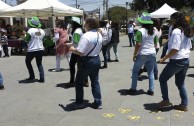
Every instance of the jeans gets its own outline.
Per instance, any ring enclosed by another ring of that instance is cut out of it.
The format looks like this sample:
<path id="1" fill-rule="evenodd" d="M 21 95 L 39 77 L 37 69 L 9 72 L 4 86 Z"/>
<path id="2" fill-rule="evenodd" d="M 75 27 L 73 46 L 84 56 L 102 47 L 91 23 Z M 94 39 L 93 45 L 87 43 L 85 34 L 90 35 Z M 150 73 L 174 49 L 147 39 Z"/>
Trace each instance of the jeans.
<path id="1" fill-rule="evenodd" d="M 181 99 L 181 104 L 187 106 L 188 104 L 188 100 L 187 93 L 185 88 L 185 84 L 184 82 L 185 78 L 189 65 L 189 59 L 187 58 L 185 59 L 174 60 L 170 59 L 169 63 L 166 65 L 161 74 L 159 78 L 160 85 L 161 89 L 162 97 L 164 101 L 167 100 L 169 100 L 168 93 L 168 89 L 167 82 L 174 74 L 175 76 L 175 83 L 179 91 L 179 92 Z"/>
<path id="2" fill-rule="evenodd" d="M 102 46 L 102 52 L 104 59 L 104 65 L 107 65 L 107 53 L 108 45 L 104 46 Z"/>
<path id="3" fill-rule="evenodd" d="M 79 66 L 78 65 L 78 70 L 76 76 L 75 82 L 76 96 L 76 103 L 78 104 L 83 103 L 84 92 L 83 87 L 84 82 L 87 78 L 89 75 L 91 82 L 92 93 L 94 98 L 94 102 L 99 105 L 103 104 L 102 103 L 101 98 L 101 91 L 99 81 L 99 74 L 100 64 L 101 62 L 99 56 L 95 56 L 97 57 L 82 57 L 80 58 L 84 58 L 82 63 L 85 65 Z"/>
<path id="4" fill-rule="evenodd" d="M 111 43 L 108 47 L 107 51 L 107 55 L 108 59 L 111 59 L 110 52 L 110 50 L 113 46 L 113 49 L 115 56 L 116 61 L 118 58 L 118 54 L 117 49 L 118 43 Z"/>
<path id="5" fill-rule="evenodd" d="M 133 46 L 135 46 L 134 35 L 134 33 L 128 33 L 129 40 L 129 44 L 131 44 L 128 46 L 132 46 L 133 43 Z"/>
<path id="6" fill-rule="evenodd" d="M 165 56 L 168 49 L 168 42 L 166 42 L 163 47 L 162 54 L 161 53 L 161 58 L 163 58 Z"/>
<path id="7" fill-rule="evenodd" d="M 29 74 L 30 77 L 33 78 L 35 77 L 33 68 L 31 62 L 33 59 L 34 58 L 36 58 L 36 63 L 39 71 L 40 79 L 44 79 L 44 71 L 42 63 L 43 51 L 42 49 L 41 51 L 27 52 L 26 59 L 25 60 L 26 64 Z"/>
<path id="8" fill-rule="evenodd" d="M 3 86 L 3 78 L 1 72 L 0 73 L 0 86 Z"/>
<path id="9" fill-rule="evenodd" d="M 132 72 L 132 83 L 131 88 L 136 90 L 138 77 L 138 73 L 140 69 L 141 69 L 144 64 L 146 68 L 148 73 L 149 85 L 149 90 L 152 91 L 154 90 L 154 72 L 153 74 L 154 65 L 156 62 L 156 56 L 155 54 L 151 54 L 149 55 L 138 55 L 135 61 Z"/>
<path id="10" fill-rule="evenodd" d="M 3 47 L 2 45 L 5 56 L 9 56 L 8 51 L 8 45 L 3 45 Z"/>

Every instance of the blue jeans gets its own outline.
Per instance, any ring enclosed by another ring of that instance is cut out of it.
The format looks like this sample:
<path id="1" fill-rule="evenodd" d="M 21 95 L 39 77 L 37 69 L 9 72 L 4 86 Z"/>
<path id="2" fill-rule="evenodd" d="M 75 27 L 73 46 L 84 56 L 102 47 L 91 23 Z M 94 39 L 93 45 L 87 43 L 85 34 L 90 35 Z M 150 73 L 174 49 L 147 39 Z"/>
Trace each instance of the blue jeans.
<path id="1" fill-rule="evenodd" d="M 149 90 L 152 91 L 154 90 L 154 72 L 153 74 L 154 65 L 156 62 L 156 56 L 155 54 L 151 54 L 149 55 L 138 55 L 134 64 L 132 72 L 132 83 L 131 88 L 136 90 L 138 77 L 138 73 L 140 69 L 141 69 L 144 64 L 145 64 L 146 70 L 147 68 L 149 83 Z"/>
<path id="2" fill-rule="evenodd" d="M 113 46 L 113 50 L 115 55 L 115 59 L 118 59 L 118 54 L 117 49 L 118 43 L 111 43 L 108 47 L 107 51 L 107 55 L 108 59 L 111 59 L 110 52 L 110 50 Z"/>
<path id="3" fill-rule="evenodd" d="M 30 77 L 35 77 L 33 68 L 31 63 L 34 58 L 36 58 L 36 63 L 39 71 L 40 79 L 44 79 L 44 71 L 42 63 L 43 51 L 41 50 L 42 51 L 27 52 L 26 59 L 25 60 L 26 64 L 29 74 Z"/>
<path id="4" fill-rule="evenodd" d="M 133 46 L 131 45 L 135 46 L 134 35 L 134 33 L 128 33 L 129 40 L 129 44 L 131 44 L 128 46 Z"/>
<path id="5" fill-rule="evenodd" d="M 169 100 L 168 93 L 168 89 L 167 82 L 174 74 L 175 76 L 175 83 L 179 91 L 179 92 L 181 99 L 181 104 L 187 106 L 188 104 L 188 100 L 187 93 L 185 88 L 185 84 L 184 82 L 185 78 L 189 65 L 189 59 L 187 58 L 185 59 L 174 60 L 170 59 L 169 63 L 166 65 L 161 74 L 159 78 L 159 79 L 161 90 L 163 100 Z"/>
<path id="6" fill-rule="evenodd" d="M 84 93 L 83 86 L 84 82 L 87 78 L 89 75 L 91 82 L 92 93 L 94 98 L 94 102 L 99 105 L 103 104 L 102 103 L 101 98 L 101 91 L 99 81 L 99 71 L 101 62 L 99 56 L 95 56 L 97 57 L 81 57 L 82 60 L 80 61 L 80 58 L 78 61 L 78 70 L 76 76 L 75 82 L 76 96 L 76 104 L 78 104 L 83 103 L 84 97 Z M 82 62 L 82 64 L 81 66 L 79 62 L 81 62 Z"/>
<path id="7" fill-rule="evenodd" d="M 0 73 L 0 86 L 3 86 L 3 78 L 1 74 L 1 71 Z"/>

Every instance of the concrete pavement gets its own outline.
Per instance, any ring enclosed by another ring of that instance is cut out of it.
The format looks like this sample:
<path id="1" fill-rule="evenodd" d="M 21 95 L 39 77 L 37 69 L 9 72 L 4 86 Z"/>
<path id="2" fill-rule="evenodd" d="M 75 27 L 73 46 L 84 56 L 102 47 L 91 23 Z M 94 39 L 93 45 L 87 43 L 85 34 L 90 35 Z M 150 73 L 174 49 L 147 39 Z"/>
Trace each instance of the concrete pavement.
<path id="1" fill-rule="evenodd" d="M 12 56 L 8 58 L 0 58 L 0 70 L 4 78 L 5 90 L 0 90 L 0 126 L 87 126 L 144 126 L 193 126 L 194 120 L 194 98 L 193 94 L 194 90 L 194 51 L 191 52 L 191 66 L 187 72 L 186 83 L 186 87 L 188 92 L 189 102 L 189 112 L 181 112 L 171 109 L 160 111 L 156 111 L 154 108 L 156 103 L 162 100 L 160 91 L 159 82 L 155 81 L 155 96 L 150 96 L 145 93 L 148 89 L 148 80 L 145 73 L 142 74 L 142 81 L 138 81 L 138 85 L 139 95 L 133 96 L 127 95 L 126 92 L 130 87 L 131 83 L 131 70 L 133 66 L 132 58 L 134 47 L 128 47 L 129 44 L 127 36 L 122 36 L 118 48 L 120 62 L 112 62 L 108 64 L 108 69 L 104 69 L 100 70 L 100 81 L 102 93 L 103 109 L 101 110 L 96 110 L 89 107 L 79 110 L 71 111 L 65 106 L 75 100 L 75 88 L 63 88 L 69 80 L 69 75 L 68 64 L 66 60 L 61 61 L 61 66 L 65 69 L 61 72 L 50 72 L 49 70 L 54 68 L 55 64 L 55 56 L 43 56 L 43 64 L 45 72 L 45 83 L 40 83 L 36 82 L 32 83 L 19 83 L 24 79 L 28 77 L 28 73 L 25 64 L 25 56 Z M 180 102 L 179 94 L 174 82 L 174 76 L 169 81 L 169 93 L 170 101 L 174 104 L 179 104 Z M 90 87 L 85 88 L 85 100 L 92 104 L 93 98 Z M 39 77 L 35 61 L 33 61 L 33 66 L 37 80 Z M 159 74 L 165 66 L 165 64 L 158 64 L 159 70 Z M 161 56 L 162 47 L 157 56 L 157 60 Z M 114 60 L 114 56 L 112 52 L 112 60 Z"/>

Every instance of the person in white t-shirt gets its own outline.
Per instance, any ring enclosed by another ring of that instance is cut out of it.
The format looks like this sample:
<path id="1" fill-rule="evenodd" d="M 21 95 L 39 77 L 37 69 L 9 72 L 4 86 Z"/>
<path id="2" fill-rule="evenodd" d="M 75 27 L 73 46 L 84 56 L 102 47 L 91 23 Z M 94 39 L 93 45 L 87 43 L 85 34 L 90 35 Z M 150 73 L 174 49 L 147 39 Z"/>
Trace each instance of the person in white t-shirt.
<path id="1" fill-rule="evenodd" d="M 45 81 L 44 71 L 42 63 L 43 51 L 44 50 L 43 43 L 43 39 L 45 35 L 45 33 L 43 29 L 41 29 L 41 25 L 42 26 L 38 17 L 33 17 L 28 20 L 28 24 L 30 28 L 27 32 L 26 37 L 24 39 L 27 43 L 28 41 L 28 46 L 26 58 L 25 60 L 26 64 L 29 74 L 29 78 L 25 80 L 30 81 L 31 81 L 35 80 L 35 76 L 33 68 L 31 63 L 34 57 L 35 59 L 36 57 L 36 62 L 39 72 L 40 80 L 39 78 L 38 82 L 44 83 Z"/>
<path id="2" fill-rule="evenodd" d="M 189 65 L 189 60 L 190 50 L 192 46 L 190 36 L 191 38 L 191 33 L 189 25 L 185 19 L 185 15 L 179 12 L 174 12 L 170 17 L 170 19 L 172 27 L 172 31 L 169 38 L 168 43 L 168 53 L 162 58 L 160 60 L 161 64 L 163 62 L 167 59 L 169 59 L 169 61 L 161 73 L 159 80 L 161 89 L 162 97 L 162 101 L 158 103 L 158 108 L 162 108 L 165 107 L 173 105 L 172 104 L 169 99 L 168 92 L 168 87 L 167 82 L 174 74 L 175 76 L 175 83 L 179 91 L 181 101 L 180 105 L 176 105 L 173 107 L 177 110 L 186 111 L 188 110 L 188 99 L 187 92 L 185 88 L 185 79 L 186 75 Z"/>
<path id="3" fill-rule="evenodd" d="M 86 107 L 84 101 L 84 92 L 83 85 L 85 80 L 89 75 L 91 82 L 91 88 L 94 99 L 94 103 L 93 101 L 92 106 L 95 109 L 101 109 L 102 103 L 101 92 L 99 80 L 99 71 L 101 62 L 100 59 L 99 55 L 101 50 L 102 44 L 102 37 L 100 33 L 96 30 L 99 28 L 99 23 L 97 19 L 92 18 L 88 18 L 85 22 L 85 24 L 84 26 L 86 31 L 81 38 L 78 44 L 78 47 L 76 48 L 72 46 L 70 47 L 70 51 L 73 51 L 71 52 L 80 56 L 80 57 L 78 65 L 78 70 L 76 76 L 75 82 L 76 94 L 76 101 L 66 106 L 74 109 L 80 109 Z"/>
<path id="4" fill-rule="evenodd" d="M 137 18 L 138 21 L 142 24 L 142 28 L 141 28 L 136 32 L 135 39 L 136 43 L 134 52 L 133 57 L 134 64 L 133 66 L 132 75 L 132 79 L 131 88 L 130 88 L 128 93 L 131 95 L 135 95 L 137 92 L 137 83 L 139 70 L 141 69 L 144 64 L 147 70 L 149 82 L 149 88 L 147 92 L 148 95 L 154 95 L 154 72 L 153 74 L 154 65 L 156 62 L 156 52 L 155 47 L 158 41 L 158 39 L 154 31 L 153 22 L 149 13 L 144 12 L 141 17 Z"/>
<path id="5" fill-rule="evenodd" d="M 128 34 L 129 42 L 129 46 L 132 47 L 132 45 L 135 46 L 134 35 L 134 30 L 135 24 L 132 19 L 131 21 L 130 19 L 128 26 Z"/>

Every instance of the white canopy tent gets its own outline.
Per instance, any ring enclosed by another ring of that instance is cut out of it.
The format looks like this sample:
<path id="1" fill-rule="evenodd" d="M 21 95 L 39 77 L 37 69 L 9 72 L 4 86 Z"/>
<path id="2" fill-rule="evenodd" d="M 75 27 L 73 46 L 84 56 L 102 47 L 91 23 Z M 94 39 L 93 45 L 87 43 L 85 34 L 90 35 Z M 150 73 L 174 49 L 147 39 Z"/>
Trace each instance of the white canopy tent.
<path id="1" fill-rule="evenodd" d="M 7 8 L 11 8 L 11 6 L 7 4 L 0 0 L 0 13 L 1 11 L 2 10 Z M 13 18 L 9 16 L 2 16 L 0 14 L 0 17 L 6 17 L 6 19 L 8 19 L 7 17 L 9 17 L 9 20 L 9 21 L 12 26 L 13 22 Z M 8 20 L 7 20 L 7 21 L 8 21 Z"/>
<path id="2" fill-rule="evenodd" d="M 53 28 L 55 25 L 55 17 L 73 16 L 83 16 L 83 10 L 78 9 L 68 6 L 61 2 L 57 0 L 29 0 L 25 2 L 16 6 L 9 8 L 4 9 L 0 11 L 0 15 L 5 16 L 23 17 L 30 17 L 34 16 L 43 17 L 53 17 Z M 26 22 L 27 24 L 27 21 Z"/>
<path id="3" fill-rule="evenodd" d="M 0 10 L 3 9 L 10 8 L 11 6 L 7 4 L 0 0 Z"/>
<path id="4" fill-rule="evenodd" d="M 173 12 L 178 12 L 176 10 L 172 8 L 167 4 L 165 3 L 164 5 L 157 10 L 151 13 L 150 13 L 153 19 L 154 18 L 169 18 L 171 14 L 175 13 Z"/>
<path id="5" fill-rule="evenodd" d="M 62 3 L 57 0 L 29 0 L 25 2 L 16 6 L 9 8 L 8 8 L 1 10 L 2 12 L 0 14 L 6 16 L 24 17 L 29 17 L 36 16 L 47 17 L 56 16 L 60 17 L 67 16 L 82 16 L 83 14 L 83 10 L 77 9 L 66 5 Z"/>

